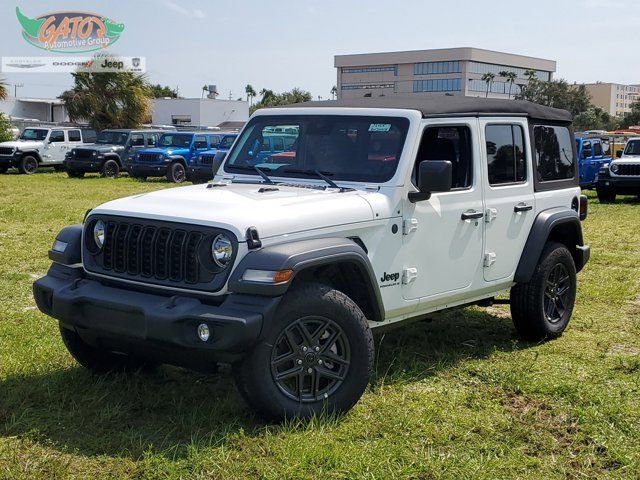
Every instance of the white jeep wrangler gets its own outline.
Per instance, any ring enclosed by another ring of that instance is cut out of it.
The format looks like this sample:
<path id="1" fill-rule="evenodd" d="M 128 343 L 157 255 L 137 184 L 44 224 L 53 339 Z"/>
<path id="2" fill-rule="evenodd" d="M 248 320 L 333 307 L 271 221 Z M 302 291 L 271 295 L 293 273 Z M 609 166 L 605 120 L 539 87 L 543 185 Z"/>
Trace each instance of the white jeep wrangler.
<path id="1" fill-rule="evenodd" d="M 0 173 L 5 173 L 10 167 L 16 167 L 21 174 L 32 174 L 37 171 L 39 166 L 46 167 L 53 167 L 57 170 L 64 171 L 63 163 L 66 153 L 75 147 L 94 142 L 96 138 L 95 130 L 75 127 L 29 127 L 24 129 L 16 141 L 0 142 Z"/>
<path id="2" fill-rule="evenodd" d="M 539 340 L 558 337 L 568 325 L 576 294 L 576 274 L 588 261 L 590 249 L 583 242 L 580 220 L 586 216 L 586 197 L 580 196 L 574 141 L 567 112 L 518 101 L 442 97 L 431 99 L 376 99 L 310 103 L 284 108 L 259 110 L 249 121 L 225 159 L 218 155 L 213 183 L 159 191 L 113 201 L 89 211 L 82 225 L 67 226 L 58 235 L 48 256 L 54 261 L 47 275 L 34 283 L 34 296 L 41 311 L 59 320 L 62 337 L 70 353 L 84 366 L 96 372 L 148 368 L 163 362 L 205 370 L 220 362 L 233 363 L 240 392 L 259 413 L 267 418 L 306 417 L 322 411 L 345 412 L 356 403 L 367 386 L 374 356 L 372 330 L 420 318 L 439 310 L 489 302 L 508 291 L 515 328 L 526 339 Z M 290 151 L 261 156 L 265 135 L 280 128 L 296 136 Z"/>
<path id="3" fill-rule="evenodd" d="M 596 181 L 596 187 L 598 198 L 602 203 L 614 203 L 618 194 L 627 195 L 636 195 L 640 200 L 640 137 L 635 137 L 629 139 L 623 151 L 618 152 L 618 156 L 609 163 L 602 166 L 598 173 Z"/>

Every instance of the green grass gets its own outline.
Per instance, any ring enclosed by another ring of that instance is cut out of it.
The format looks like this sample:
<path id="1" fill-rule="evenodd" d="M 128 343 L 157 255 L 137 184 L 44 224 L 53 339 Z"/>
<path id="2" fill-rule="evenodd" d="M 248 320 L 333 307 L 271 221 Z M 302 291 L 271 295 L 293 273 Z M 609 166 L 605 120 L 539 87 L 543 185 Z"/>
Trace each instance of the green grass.
<path id="1" fill-rule="evenodd" d="M 0 478 L 423 478 L 639 478 L 640 469 L 640 203 L 628 198 L 614 205 L 600 205 L 592 196 L 590 216 L 584 225 L 585 236 L 592 247 L 592 259 L 579 278 L 577 306 L 567 332 L 560 339 L 542 344 L 523 343 L 515 337 L 507 307 L 471 308 L 451 313 L 435 321 L 417 323 L 377 338 L 376 375 L 362 400 L 342 419 L 320 419 L 304 424 L 269 425 L 259 422 L 238 397 L 229 372 L 210 376 L 163 366 L 156 374 L 94 377 L 76 365 L 62 345 L 55 322 L 37 311 L 30 292 L 33 279 L 45 273 L 49 264 L 46 254 L 56 233 L 67 224 L 80 222 L 87 209 L 109 199 L 169 186 L 160 182 L 139 183 L 128 179 L 69 179 L 63 174 L 43 173 L 32 176 L 0 175 Z"/>

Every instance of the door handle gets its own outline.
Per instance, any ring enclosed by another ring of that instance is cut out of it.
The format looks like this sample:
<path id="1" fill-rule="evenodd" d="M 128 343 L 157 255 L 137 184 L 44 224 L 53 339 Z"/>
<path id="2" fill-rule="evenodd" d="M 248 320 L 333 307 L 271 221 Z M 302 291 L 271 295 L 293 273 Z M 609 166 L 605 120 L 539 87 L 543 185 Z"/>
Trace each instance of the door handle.
<path id="1" fill-rule="evenodd" d="M 461 214 L 461 219 L 465 221 L 468 220 L 478 219 L 482 218 L 485 214 L 481 211 L 473 210 L 467 210 Z"/>
<path id="2" fill-rule="evenodd" d="M 521 204 L 517 204 L 514 208 L 514 212 L 517 213 L 519 213 L 529 211 L 533 209 L 533 206 L 531 205 L 527 205 L 523 203 L 519 203 Z"/>

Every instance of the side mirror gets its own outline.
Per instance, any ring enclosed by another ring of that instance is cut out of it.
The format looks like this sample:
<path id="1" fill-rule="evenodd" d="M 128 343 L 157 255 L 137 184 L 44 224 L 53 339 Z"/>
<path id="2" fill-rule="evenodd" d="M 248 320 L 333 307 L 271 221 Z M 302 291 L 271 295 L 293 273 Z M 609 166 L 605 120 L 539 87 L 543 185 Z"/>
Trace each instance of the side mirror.
<path id="1" fill-rule="evenodd" d="M 623 154 L 623 151 L 622 150 L 618 150 L 617 152 L 616 150 L 616 158 L 621 158 Z"/>
<path id="2" fill-rule="evenodd" d="M 212 164 L 213 175 L 215 176 L 220 167 L 226 158 L 227 152 L 219 151 L 214 155 L 214 158 Z"/>
<path id="3" fill-rule="evenodd" d="M 451 161 L 445 160 L 424 160 L 419 163 L 418 170 L 417 183 L 419 192 L 409 192 L 409 200 L 413 203 L 420 201 L 428 200 L 433 192 L 446 192 L 451 190 L 452 176 L 452 165 Z"/>

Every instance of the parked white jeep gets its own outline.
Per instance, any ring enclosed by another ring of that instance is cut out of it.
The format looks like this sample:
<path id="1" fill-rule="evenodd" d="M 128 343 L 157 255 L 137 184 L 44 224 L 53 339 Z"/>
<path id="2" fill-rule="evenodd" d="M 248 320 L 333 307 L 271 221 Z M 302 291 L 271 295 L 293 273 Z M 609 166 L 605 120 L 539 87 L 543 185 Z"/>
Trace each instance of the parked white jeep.
<path id="1" fill-rule="evenodd" d="M 34 295 L 40 310 L 59 320 L 62 337 L 70 352 L 84 366 L 96 372 L 148 368 L 163 362 L 205 370 L 220 362 L 232 363 L 241 395 L 264 417 L 279 418 L 349 410 L 367 387 L 374 356 L 373 330 L 421 318 L 441 309 L 491 303 L 497 295 L 510 292 L 511 312 L 516 329 L 524 338 L 538 341 L 561 336 L 571 317 L 576 293 L 576 274 L 588 261 L 590 249 L 583 242 L 580 220 L 586 217 L 586 198 L 580 195 L 571 117 L 567 112 L 518 101 L 442 97 L 431 99 L 370 99 L 313 103 L 285 108 L 260 110 L 251 118 L 225 159 L 217 156 L 213 183 L 159 191 L 109 202 L 90 211 L 82 224 L 64 228 L 49 253 L 53 263 L 47 275 L 34 283 Z M 297 136 L 289 151 L 261 157 L 265 134 L 279 128 Z"/>
<path id="2" fill-rule="evenodd" d="M 27 174 L 35 173 L 39 166 L 46 167 L 53 167 L 57 170 L 64 170 L 63 163 L 67 152 L 75 147 L 94 142 L 96 138 L 95 130 L 73 127 L 28 127 L 23 130 L 16 141 L 0 142 L 0 173 L 5 173 L 10 167 L 16 167 L 20 173 Z"/>
<path id="3" fill-rule="evenodd" d="M 635 137 L 629 139 L 623 151 L 619 153 L 618 157 L 614 159 L 609 163 L 602 166 L 597 174 L 596 187 L 598 198 L 602 203 L 614 203 L 617 195 L 636 195 L 640 200 L 640 137 Z"/>

